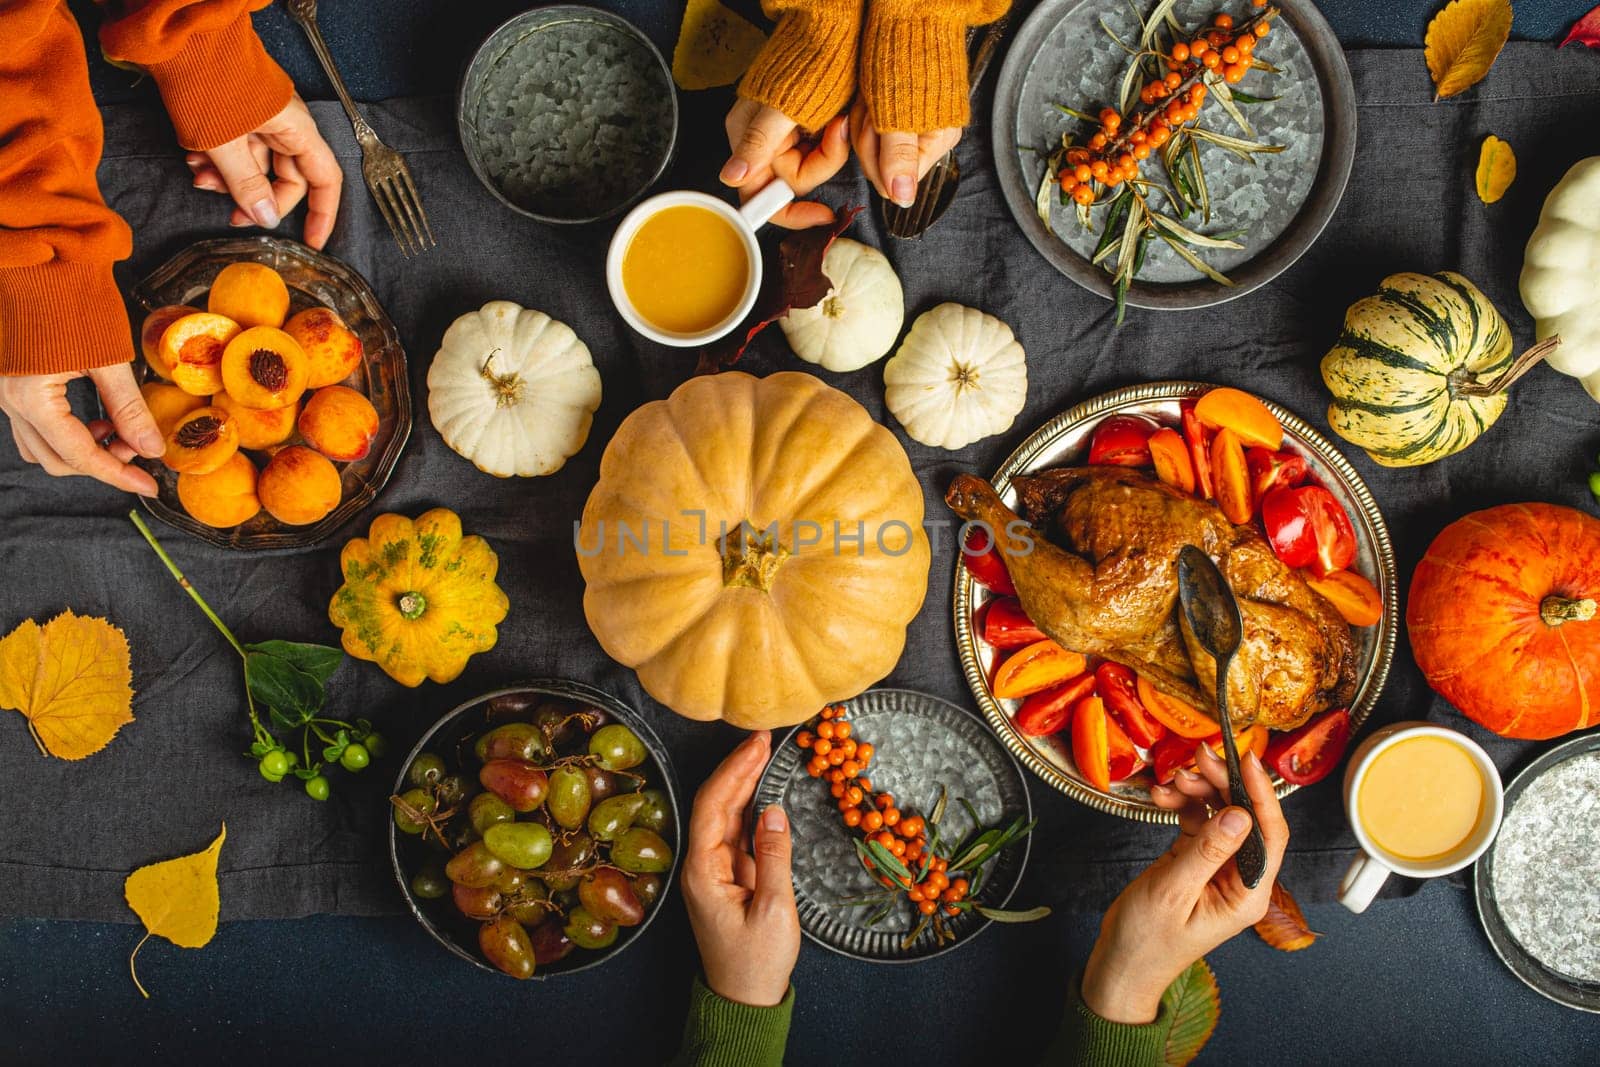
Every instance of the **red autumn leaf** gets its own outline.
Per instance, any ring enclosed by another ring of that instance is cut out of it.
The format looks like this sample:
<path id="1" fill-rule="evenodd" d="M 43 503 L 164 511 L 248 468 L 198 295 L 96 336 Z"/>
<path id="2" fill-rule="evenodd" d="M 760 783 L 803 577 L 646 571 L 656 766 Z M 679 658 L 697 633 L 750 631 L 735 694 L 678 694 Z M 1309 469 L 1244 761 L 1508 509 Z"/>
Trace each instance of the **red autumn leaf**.
<path id="1" fill-rule="evenodd" d="M 1563 47 L 1567 44 L 1576 42 L 1592 48 L 1600 48 L 1600 6 L 1597 6 L 1577 21 L 1558 47 Z"/>
<path id="2" fill-rule="evenodd" d="M 1308 928 L 1301 909 L 1289 891 L 1279 881 L 1272 885 L 1268 914 L 1255 925 L 1256 933 L 1271 947 L 1287 952 L 1299 951 L 1312 945 L 1319 935 Z"/>
<path id="3" fill-rule="evenodd" d="M 765 270 L 761 291 L 744 334 L 735 333 L 702 349 L 695 374 L 715 373 L 737 364 L 748 346 L 761 331 L 792 309 L 813 307 L 827 296 L 832 284 L 822 270 L 824 255 L 834 240 L 847 228 L 863 208 L 855 207 L 837 211 L 834 224 L 799 231 L 783 239 L 777 247 L 777 270 Z"/>

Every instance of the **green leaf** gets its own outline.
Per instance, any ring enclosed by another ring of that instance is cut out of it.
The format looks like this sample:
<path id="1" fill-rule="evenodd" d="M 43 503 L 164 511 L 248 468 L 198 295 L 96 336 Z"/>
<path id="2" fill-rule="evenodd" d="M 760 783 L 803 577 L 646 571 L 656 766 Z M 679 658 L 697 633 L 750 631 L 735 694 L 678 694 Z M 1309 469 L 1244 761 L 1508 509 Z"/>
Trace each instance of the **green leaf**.
<path id="1" fill-rule="evenodd" d="M 911 881 L 910 872 L 894 854 L 873 840 L 854 839 L 858 853 L 863 853 L 870 858 L 877 869 L 893 878 L 898 878 L 902 883 L 902 888 L 909 888 Z"/>
<path id="2" fill-rule="evenodd" d="M 1034 922 L 1044 918 L 1051 914 L 1051 909 L 1047 906 L 1039 906 L 1024 910 L 1011 910 L 985 907 L 981 905 L 975 905 L 974 909 L 978 914 L 997 922 L 1011 924 Z"/>
<path id="3" fill-rule="evenodd" d="M 322 753 L 323 759 L 331 763 L 339 760 L 343 753 L 347 745 L 343 744 L 333 744 L 323 748 Z"/>
<path id="4" fill-rule="evenodd" d="M 1216 144 L 1246 159 L 1250 159 L 1255 154 L 1283 152 L 1286 146 L 1247 140 L 1200 127 L 1190 127 L 1190 136 Z"/>
<path id="5" fill-rule="evenodd" d="M 1239 104 L 1250 105 L 1268 103 L 1276 101 L 1281 97 L 1262 97 L 1240 91 L 1229 86 L 1232 99 Z"/>
<path id="6" fill-rule="evenodd" d="M 1213 1034 L 1220 1016 L 1220 1000 L 1216 979 L 1203 957 L 1196 961 L 1166 989 L 1162 997 L 1162 1008 L 1171 1020 L 1164 1052 L 1164 1062 L 1171 1067 L 1184 1067 L 1197 1057 Z"/>
<path id="7" fill-rule="evenodd" d="M 314 717 L 324 704 L 325 696 L 322 684 L 316 677 L 300 669 L 290 661 L 263 651 L 250 651 L 245 658 L 245 677 L 247 686 L 254 700 L 265 705 L 279 717 L 289 720 L 290 725 L 298 725 Z"/>
<path id="8" fill-rule="evenodd" d="M 1225 80 L 1208 70 L 1202 79 L 1209 88 L 1214 97 L 1247 137 L 1254 137 L 1256 133 L 1235 104 L 1231 90 Z"/>
<path id="9" fill-rule="evenodd" d="M 1094 116 L 1082 111 L 1058 103 L 1052 104 L 1052 106 L 1059 111 L 1073 118 L 1090 123 L 1097 123 L 1098 119 Z"/>
<path id="10" fill-rule="evenodd" d="M 1176 0 L 1161 0 L 1148 16 L 1143 17 L 1143 29 L 1140 40 L 1141 48 L 1150 48 L 1152 37 L 1159 25 L 1173 9 Z"/>
<path id="11" fill-rule="evenodd" d="M 1059 179 L 1055 166 L 1047 166 L 1036 195 L 1035 207 L 1038 215 L 1048 231 L 1053 232 L 1051 215 L 1052 209 L 1052 188 L 1059 188 Z"/>
<path id="12" fill-rule="evenodd" d="M 272 640 L 244 645 L 247 652 L 260 652 L 283 660 L 316 679 L 319 684 L 325 684 L 344 659 L 345 654 L 341 649 L 317 644 Z"/>
<path id="13" fill-rule="evenodd" d="M 1091 262 L 1098 263 L 1116 245 L 1117 229 L 1118 223 L 1126 213 L 1133 194 L 1131 190 L 1125 189 L 1112 201 L 1100 239 L 1091 257 Z"/>
<path id="14" fill-rule="evenodd" d="M 1186 247 L 1176 238 L 1165 232 L 1158 233 L 1178 255 L 1203 274 L 1220 284 L 1231 287 L 1235 285 L 1231 280 L 1207 264 L 1198 256 Z"/>
<path id="15" fill-rule="evenodd" d="M 941 784 L 938 797 L 932 808 L 931 812 L 926 821 L 928 826 L 937 829 L 942 821 L 947 806 L 948 796 L 945 787 Z"/>
<path id="16" fill-rule="evenodd" d="M 1157 212 L 1151 212 L 1151 218 L 1158 228 L 1165 230 L 1186 243 L 1205 248 L 1238 250 L 1244 248 L 1239 242 L 1219 237 L 1201 234 L 1189 229 L 1170 217 Z"/>
<path id="17" fill-rule="evenodd" d="M 1130 282 L 1129 278 L 1119 278 L 1114 287 L 1115 316 L 1114 324 L 1119 327 L 1123 323 L 1126 305 L 1126 295 Z"/>

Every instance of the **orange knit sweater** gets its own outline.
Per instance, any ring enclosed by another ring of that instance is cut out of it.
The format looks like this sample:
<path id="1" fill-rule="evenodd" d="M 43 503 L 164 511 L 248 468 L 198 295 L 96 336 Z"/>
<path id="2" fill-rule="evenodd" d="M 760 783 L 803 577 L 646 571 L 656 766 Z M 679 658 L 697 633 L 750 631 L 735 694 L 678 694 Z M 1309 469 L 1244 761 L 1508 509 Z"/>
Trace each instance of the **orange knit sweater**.
<path id="1" fill-rule="evenodd" d="M 861 92 L 877 130 L 918 132 L 964 127 L 970 119 L 965 31 L 970 27 L 985 25 L 1006 14 L 1010 0 L 764 0 L 763 9 L 777 24 L 769 40 L 741 82 L 739 95 L 776 108 L 807 130 L 818 130 L 848 105 L 855 90 L 858 64 Z"/>
<path id="2" fill-rule="evenodd" d="M 126 223 L 105 205 L 94 176 L 102 150 L 102 126 L 91 94 L 81 34 L 64 0 L 11 0 L 0 4 L 0 374 L 42 374 L 104 366 L 132 359 L 131 331 L 111 266 L 131 253 L 131 233 Z M 287 76 L 265 53 L 248 16 L 271 0 L 127 0 L 111 10 L 99 36 L 107 58 L 145 68 L 159 90 L 183 147 L 207 150 L 254 129 L 285 106 L 294 90 Z"/>

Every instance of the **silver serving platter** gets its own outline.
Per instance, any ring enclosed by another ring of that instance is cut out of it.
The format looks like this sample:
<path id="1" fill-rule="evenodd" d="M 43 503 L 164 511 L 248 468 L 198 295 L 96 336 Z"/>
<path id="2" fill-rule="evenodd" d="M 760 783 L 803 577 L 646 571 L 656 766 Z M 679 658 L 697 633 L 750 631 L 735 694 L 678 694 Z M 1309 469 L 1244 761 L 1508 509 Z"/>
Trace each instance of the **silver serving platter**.
<path id="1" fill-rule="evenodd" d="M 1372 581 L 1382 596 L 1385 611 L 1378 625 L 1352 629 L 1360 656 L 1357 691 L 1351 706 L 1352 733 L 1359 730 L 1377 702 L 1389 672 L 1398 636 L 1398 582 L 1394 554 L 1386 524 L 1367 486 L 1346 459 L 1309 424 L 1272 401 L 1262 398 L 1285 429 L 1284 449 L 1305 457 L 1314 480 L 1328 489 L 1345 508 L 1357 533 L 1358 549 L 1352 568 Z M 994 650 L 978 638 L 973 626 L 974 616 L 993 595 L 971 577 L 957 557 L 952 614 L 962 669 L 978 704 L 1000 739 L 1019 760 L 1048 784 L 1096 810 L 1143 822 L 1176 823 L 1176 815 L 1155 806 L 1149 795 L 1150 773 L 1144 770 L 1102 792 L 1079 774 L 1068 746 L 1059 737 L 1031 738 L 1016 730 L 1011 717 L 1021 701 L 996 698 L 988 685 L 996 659 Z M 1214 387 L 1207 383 L 1168 381 L 1128 387 L 1095 397 L 1060 414 L 1029 436 L 997 471 L 991 481 L 1004 501 L 1014 508 L 1018 497 L 1010 483 L 1016 475 L 1082 463 L 1090 436 L 1102 419 L 1115 414 L 1145 415 L 1167 425 L 1177 425 L 1182 399 L 1196 397 Z M 1299 788 L 1273 776 L 1279 798 Z"/>

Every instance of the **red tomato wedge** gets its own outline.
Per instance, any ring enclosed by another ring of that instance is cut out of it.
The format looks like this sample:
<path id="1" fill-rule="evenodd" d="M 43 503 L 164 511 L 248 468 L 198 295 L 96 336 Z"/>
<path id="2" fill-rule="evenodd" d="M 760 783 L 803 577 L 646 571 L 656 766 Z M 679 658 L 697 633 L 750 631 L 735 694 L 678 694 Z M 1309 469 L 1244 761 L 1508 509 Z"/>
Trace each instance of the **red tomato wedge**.
<path id="1" fill-rule="evenodd" d="M 1321 486 L 1306 485 L 1275 490 L 1262 500 L 1262 519 L 1267 538 L 1281 561 L 1292 568 L 1308 568 L 1320 578 L 1346 568 L 1354 558 L 1356 549 L 1355 532 L 1348 516 L 1333 495 Z"/>
<path id="2" fill-rule="evenodd" d="M 1087 672 L 1087 659 L 1082 654 L 1066 650 L 1052 640 L 1046 639 L 1021 648 L 1004 662 L 996 672 L 993 688 L 993 695 L 1000 698 L 1021 698 L 1058 686 Z"/>
<path id="3" fill-rule="evenodd" d="M 1342 570 L 1321 577 L 1309 576 L 1306 583 L 1314 590 L 1332 603 L 1349 625 L 1364 627 L 1374 625 L 1381 620 L 1383 608 L 1381 595 L 1369 580 L 1354 571 Z"/>
<path id="4" fill-rule="evenodd" d="M 980 526 L 973 526 L 967 535 L 961 555 L 963 563 L 975 581 L 995 592 L 1004 595 L 1014 595 L 1016 591 L 1003 560 L 993 546 L 989 531 Z"/>
<path id="5" fill-rule="evenodd" d="M 1167 729 L 1146 710 L 1137 695 L 1137 679 L 1133 671 L 1120 664 L 1105 662 L 1096 669 L 1097 691 L 1114 717 L 1121 725 L 1131 740 L 1140 747 L 1149 748 L 1167 734 Z"/>
<path id="6" fill-rule="evenodd" d="M 1257 504 L 1270 492 L 1275 489 L 1300 485 L 1307 480 L 1309 473 L 1308 464 L 1304 458 L 1287 452 L 1275 452 L 1261 447 L 1251 447 L 1246 450 L 1246 459 Z"/>
<path id="7" fill-rule="evenodd" d="M 1211 460 L 1217 504 L 1227 519 L 1236 525 L 1248 524 L 1254 516 L 1255 508 L 1250 477 L 1243 448 L 1237 435 L 1228 427 L 1217 431 L 1211 446 Z"/>
<path id="8" fill-rule="evenodd" d="M 1180 406 L 1181 411 L 1182 433 L 1189 451 L 1195 475 L 1195 492 L 1204 499 L 1213 499 L 1214 493 L 1209 451 L 1209 436 L 1196 415 L 1194 403 L 1184 401 Z"/>
<path id="9" fill-rule="evenodd" d="M 1182 737 L 1197 740 L 1208 738 L 1218 733 L 1219 724 L 1208 715 L 1179 699 L 1162 693 L 1142 677 L 1137 678 L 1136 688 L 1139 699 L 1145 709 L 1168 729 Z"/>
<path id="10" fill-rule="evenodd" d="M 1027 736 L 1046 736 L 1060 732 L 1068 726 L 1073 707 L 1095 690 L 1095 676 L 1087 673 L 1062 686 L 1037 693 L 1025 698 L 1014 716 L 1014 721 L 1019 731 Z"/>
<path id="11" fill-rule="evenodd" d="M 1073 757 L 1079 771 L 1087 781 L 1101 791 L 1108 791 L 1112 782 L 1122 780 L 1135 772 L 1140 765 L 1137 753 L 1128 737 L 1106 712 L 1104 703 L 1098 696 L 1088 696 L 1079 702 L 1072 712 L 1071 732 Z"/>
<path id="12" fill-rule="evenodd" d="M 1151 454 L 1148 442 L 1157 428 L 1150 420 L 1134 415 L 1116 415 L 1107 418 L 1099 424 L 1092 435 L 1088 459 L 1089 465 L 1114 465 L 1141 467 L 1151 465 Z"/>
<path id="13" fill-rule="evenodd" d="M 1015 597 L 1001 597 L 989 601 L 982 610 L 980 624 L 977 628 L 985 642 L 993 647 L 1001 649 L 1022 647 L 1045 639 L 1045 635 L 1032 623 Z"/>
<path id="14" fill-rule="evenodd" d="M 1254 752 L 1259 758 L 1265 755 L 1270 738 L 1268 729 L 1258 724 L 1253 724 L 1242 729 L 1236 729 L 1235 742 L 1241 757 L 1249 752 Z M 1219 731 L 1216 737 L 1206 742 L 1215 754 L 1225 760 L 1225 748 Z"/>
<path id="15" fill-rule="evenodd" d="M 1163 427 L 1151 436 L 1148 443 L 1150 453 L 1158 478 L 1164 483 L 1186 494 L 1192 495 L 1197 487 L 1193 461 L 1190 456 L 1188 446 L 1179 432 L 1169 427 Z"/>
<path id="16" fill-rule="evenodd" d="M 1347 709 L 1334 709 L 1315 717 L 1294 731 L 1276 736 L 1267 749 L 1264 762 L 1286 781 L 1296 785 L 1310 785 L 1329 775 L 1340 761 L 1350 738 L 1351 723 Z"/>
<path id="17" fill-rule="evenodd" d="M 1176 777 L 1177 770 L 1194 765 L 1198 740 L 1183 737 L 1175 733 L 1169 733 L 1151 748 L 1150 756 L 1156 781 L 1160 784 L 1168 784 Z"/>
<path id="18" fill-rule="evenodd" d="M 1247 445 L 1258 446 L 1275 451 L 1281 448 L 1283 435 L 1281 426 L 1277 419 L 1262 401 L 1246 392 L 1234 388 L 1220 387 L 1211 390 L 1200 397 L 1196 403 L 1196 415 L 1205 426 L 1215 429 L 1230 429 Z"/>

